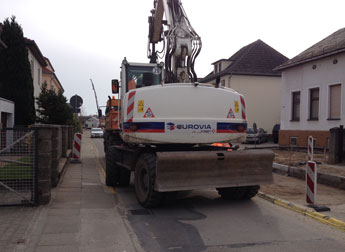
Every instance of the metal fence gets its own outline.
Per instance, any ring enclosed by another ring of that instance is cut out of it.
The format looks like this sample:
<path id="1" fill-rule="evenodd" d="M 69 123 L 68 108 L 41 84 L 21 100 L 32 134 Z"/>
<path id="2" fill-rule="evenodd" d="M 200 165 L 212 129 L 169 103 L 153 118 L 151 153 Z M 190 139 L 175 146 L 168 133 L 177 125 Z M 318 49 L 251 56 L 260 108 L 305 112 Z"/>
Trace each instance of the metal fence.
<path id="1" fill-rule="evenodd" d="M 9 128 L 0 130 L 0 206 L 7 206 L 28 204 L 33 205 L 37 204 L 38 195 L 37 164 L 37 145 L 38 141 L 37 136 L 37 131 L 32 129 L 11 129 Z"/>

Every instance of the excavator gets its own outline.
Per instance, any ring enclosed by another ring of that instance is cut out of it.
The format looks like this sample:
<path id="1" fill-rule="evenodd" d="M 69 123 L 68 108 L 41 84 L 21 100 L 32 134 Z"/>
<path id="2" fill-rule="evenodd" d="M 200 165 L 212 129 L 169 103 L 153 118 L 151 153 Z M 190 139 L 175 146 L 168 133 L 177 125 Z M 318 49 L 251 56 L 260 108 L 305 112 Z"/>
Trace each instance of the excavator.
<path id="1" fill-rule="evenodd" d="M 220 86 L 218 80 L 216 85 L 199 83 L 194 67 L 196 59 L 200 52 L 202 45 L 201 39 L 191 25 L 180 0 L 155 0 L 149 19 L 149 38 L 148 53 L 149 63 L 140 63 L 128 62 L 125 57 L 121 66 L 121 80 L 112 80 L 112 92 L 119 95 L 119 99 L 109 97 L 107 117 L 112 118 L 113 127 L 105 130 L 104 143 L 106 162 L 106 185 L 111 186 L 129 186 L 131 173 L 134 172 L 134 184 L 137 200 L 144 207 L 150 208 L 160 205 L 167 192 L 209 188 L 216 189 L 223 199 L 250 199 L 257 194 L 261 184 L 272 183 L 272 164 L 274 156 L 272 150 L 239 150 L 234 144 L 244 142 L 246 135 L 247 125 L 245 97 L 232 89 Z"/>

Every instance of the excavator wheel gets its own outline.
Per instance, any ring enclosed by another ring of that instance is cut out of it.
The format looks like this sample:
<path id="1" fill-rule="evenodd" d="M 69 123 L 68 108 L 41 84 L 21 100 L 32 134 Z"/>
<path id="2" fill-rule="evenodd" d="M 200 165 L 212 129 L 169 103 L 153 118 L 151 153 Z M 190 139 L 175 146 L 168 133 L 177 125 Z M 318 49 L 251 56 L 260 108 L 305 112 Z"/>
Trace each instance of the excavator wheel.
<path id="1" fill-rule="evenodd" d="M 246 200 L 250 199 L 255 196 L 258 192 L 260 188 L 260 186 L 256 185 L 254 186 L 232 187 L 226 188 L 217 188 L 218 193 L 223 199 L 230 200 Z"/>
<path id="2" fill-rule="evenodd" d="M 256 186 L 247 186 L 247 189 L 243 199 L 250 199 L 257 195 L 258 191 L 259 191 L 260 187 L 259 185 L 254 185 Z"/>
<path id="3" fill-rule="evenodd" d="M 120 166 L 119 168 L 117 164 L 116 166 L 116 161 L 117 161 L 119 157 L 119 153 L 117 149 L 113 146 L 109 146 L 107 151 L 106 154 L 106 178 L 105 178 L 107 187 L 108 186 L 116 186 L 120 179 L 120 171 L 121 173 Z"/>
<path id="4" fill-rule="evenodd" d="M 130 182 L 130 176 L 131 174 L 130 170 L 127 169 L 122 167 L 119 167 L 120 169 L 119 186 L 124 187 L 128 186 Z"/>
<path id="5" fill-rule="evenodd" d="M 151 153 L 143 153 L 139 158 L 135 168 L 135 186 L 136 196 L 138 201 L 143 207 L 150 208 L 158 206 L 161 202 L 163 194 L 158 192 L 154 190 L 154 188 L 156 177 L 156 158 L 155 154 Z"/>

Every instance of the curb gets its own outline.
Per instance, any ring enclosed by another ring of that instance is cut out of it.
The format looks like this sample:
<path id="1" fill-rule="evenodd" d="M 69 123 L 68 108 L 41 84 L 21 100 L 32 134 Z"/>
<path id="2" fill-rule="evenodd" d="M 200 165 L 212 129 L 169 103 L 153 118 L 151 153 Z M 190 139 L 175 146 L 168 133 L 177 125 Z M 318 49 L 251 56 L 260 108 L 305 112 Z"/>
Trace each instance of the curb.
<path id="1" fill-rule="evenodd" d="M 345 190 L 345 177 L 341 176 L 340 176 L 318 172 L 317 177 L 317 179 L 318 183 Z M 293 177 L 300 179 L 305 180 L 305 173 L 306 173 L 305 169 L 303 169 L 291 166 L 284 165 L 276 163 L 273 163 L 273 172 L 275 173 L 287 175 Z"/>
<path id="2" fill-rule="evenodd" d="M 66 167 L 70 160 L 71 155 L 71 151 L 69 148 L 66 152 L 66 157 L 61 157 L 59 160 L 57 169 L 58 175 L 58 180 L 57 184 L 59 183 L 63 173 Z M 56 184 L 55 188 L 57 186 Z"/>
<path id="3" fill-rule="evenodd" d="M 99 168 L 102 173 L 104 178 L 106 177 L 106 172 L 104 167 L 101 161 L 97 156 L 96 154 L 95 158 L 97 159 Z M 90 141 L 92 149 L 93 149 L 95 155 L 96 151 L 98 154 L 98 151 L 96 147 L 92 141 Z M 107 187 L 109 187 L 112 194 L 116 194 L 116 192 L 114 188 L 115 187 L 109 186 Z"/>
<path id="4" fill-rule="evenodd" d="M 315 220 L 319 222 L 336 228 L 344 232 L 345 232 L 345 222 L 339 220 L 319 213 L 302 207 L 281 199 L 275 197 L 261 192 L 259 192 L 257 196 L 270 202 L 274 204 L 278 205 L 287 209 L 303 215 Z"/>

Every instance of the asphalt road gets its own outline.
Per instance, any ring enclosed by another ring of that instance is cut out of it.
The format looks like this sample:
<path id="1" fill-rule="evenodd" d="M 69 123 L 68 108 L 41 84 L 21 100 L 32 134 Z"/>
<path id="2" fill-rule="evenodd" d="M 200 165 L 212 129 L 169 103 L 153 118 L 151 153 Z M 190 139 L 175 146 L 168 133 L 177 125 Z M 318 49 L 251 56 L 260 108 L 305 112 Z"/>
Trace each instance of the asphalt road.
<path id="1" fill-rule="evenodd" d="M 127 188 L 115 188 L 115 194 L 117 201 L 117 211 L 120 211 L 131 235 L 139 244 L 143 251 L 153 251 L 157 252 L 164 251 L 185 251 L 189 252 L 206 251 L 214 252 L 229 251 L 311 251 L 315 252 L 334 251 L 345 251 L 345 233 L 280 207 L 260 198 L 256 197 L 249 201 L 243 202 L 237 202 L 225 201 L 220 198 L 215 190 L 198 190 L 180 193 L 174 198 L 168 199 L 162 207 L 151 210 L 143 209 L 136 201 L 133 183 Z M 100 160 L 104 168 L 105 162 L 103 148 L 103 139 L 93 139 L 92 141 L 97 150 L 96 155 Z"/>

